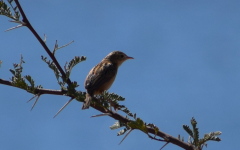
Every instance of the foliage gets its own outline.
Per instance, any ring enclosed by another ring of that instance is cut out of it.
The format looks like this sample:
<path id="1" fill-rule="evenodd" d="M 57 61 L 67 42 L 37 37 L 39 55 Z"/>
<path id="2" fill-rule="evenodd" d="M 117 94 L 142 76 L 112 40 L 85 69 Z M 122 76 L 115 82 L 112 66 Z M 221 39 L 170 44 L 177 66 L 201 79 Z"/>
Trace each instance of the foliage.
<path id="1" fill-rule="evenodd" d="M 93 101 L 97 103 L 100 105 L 105 108 L 109 108 L 110 106 L 114 108 L 116 110 L 118 110 L 126 106 L 122 105 L 121 104 L 120 106 L 119 101 L 124 101 L 125 99 L 125 98 L 117 94 L 113 93 L 109 93 L 108 91 L 104 91 L 101 95 L 97 95 L 96 98 L 97 99 Z"/>
<path id="2" fill-rule="evenodd" d="M 25 63 L 23 59 L 22 54 L 21 56 L 20 63 L 18 64 L 13 63 L 15 64 L 13 64 L 14 68 L 15 69 L 10 69 L 10 71 L 13 75 L 11 79 L 12 83 L 13 86 L 23 89 L 31 93 L 36 94 L 35 91 L 35 89 L 38 89 L 43 87 L 40 85 L 35 86 L 35 82 L 34 81 L 30 75 L 22 76 L 22 73 L 23 69 L 22 64 Z M 30 83 L 30 85 L 26 83 L 25 79 L 26 80 Z"/>
<path id="3" fill-rule="evenodd" d="M 125 128 L 121 130 L 117 133 L 117 137 L 118 136 L 125 134 L 128 130 L 128 132 L 120 143 L 128 136 L 133 129 L 137 129 L 147 134 L 150 138 L 155 139 L 156 136 L 159 130 L 159 128 L 155 125 L 150 123 L 146 124 L 142 119 L 138 117 L 137 119 L 136 114 L 135 112 L 134 116 L 125 106 L 122 107 L 125 109 L 121 110 L 127 114 L 126 119 L 130 120 L 129 121 L 126 125 L 125 123 L 119 121 L 115 122 L 115 124 L 111 126 L 110 127 L 111 130 L 117 129 L 122 127 L 126 127 Z M 148 132 L 148 128 L 150 128 L 154 129 L 155 133 L 155 135 L 153 138 Z M 131 117 L 133 117 L 134 120 L 129 119 L 128 116 Z M 163 140 L 158 140 L 161 141 L 165 141 Z M 123 98 L 120 99 L 123 100 Z"/>
<path id="4" fill-rule="evenodd" d="M 199 136 L 199 132 L 197 126 L 196 128 L 197 123 L 195 119 L 192 116 L 191 122 L 191 126 L 192 124 L 193 129 L 190 129 L 190 127 L 186 125 L 183 125 L 184 130 L 189 134 L 189 138 L 188 143 L 189 143 L 195 146 L 198 150 L 202 150 L 203 148 L 203 146 L 207 146 L 206 142 L 211 140 L 214 141 L 220 141 L 222 140 L 218 137 L 217 136 L 221 135 L 221 132 L 220 131 L 212 132 L 208 133 L 210 134 L 205 134 L 203 138 L 200 139 Z M 192 138 L 193 140 L 190 139 Z"/>
<path id="5" fill-rule="evenodd" d="M 20 14 L 18 10 L 17 6 L 15 7 L 14 8 L 12 4 L 13 0 L 8 0 L 9 3 L 11 7 L 6 6 L 8 5 L 2 0 L 0 2 L 0 15 L 3 15 L 8 17 L 16 21 L 19 21 L 20 15 Z M 11 9 L 12 7 L 12 9 L 14 13 L 12 15 Z"/>
<path id="6" fill-rule="evenodd" d="M 68 64 L 66 61 L 65 67 L 64 65 L 66 75 L 66 79 L 64 80 L 67 80 L 70 76 L 71 72 L 73 68 L 74 67 L 79 63 L 86 60 L 86 57 L 84 56 L 78 57 L 80 56 L 75 56 Z"/>
<path id="7" fill-rule="evenodd" d="M 79 63 L 86 60 L 86 57 L 84 56 L 78 57 L 80 56 L 74 56 L 76 57 L 72 59 L 68 64 L 66 63 L 64 68 L 65 68 L 66 77 L 64 77 L 61 75 L 59 70 L 53 61 L 49 60 L 47 62 L 47 57 L 45 57 L 41 56 L 42 60 L 47 63 L 50 69 L 52 69 L 55 75 L 58 82 L 58 83 L 63 90 L 66 90 L 65 84 L 66 84 L 68 79 L 70 76 L 72 70 L 74 66 L 75 66 Z M 78 86 L 76 80 L 73 84 L 73 85 L 68 86 L 68 89 L 73 89 L 77 87 Z"/>

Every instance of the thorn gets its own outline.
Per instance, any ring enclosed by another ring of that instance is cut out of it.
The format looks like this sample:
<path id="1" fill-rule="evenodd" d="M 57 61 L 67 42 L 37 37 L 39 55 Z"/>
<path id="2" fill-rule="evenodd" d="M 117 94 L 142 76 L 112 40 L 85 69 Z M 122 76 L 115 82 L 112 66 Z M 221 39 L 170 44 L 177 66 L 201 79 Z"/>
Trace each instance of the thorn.
<path id="1" fill-rule="evenodd" d="M 33 105 L 31 109 L 31 112 L 32 110 L 36 104 L 39 98 L 40 98 L 40 94 L 36 95 L 38 96 Z"/>
<path id="2" fill-rule="evenodd" d="M 34 95 L 31 99 L 27 101 L 27 103 L 34 99 L 36 96 L 38 96 L 38 95 Z"/>
<path id="3" fill-rule="evenodd" d="M 21 24 L 25 26 L 27 24 L 21 21 L 9 20 L 9 22 L 11 22 Z"/>
<path id="4" fill-rule="evenodd" d="M 6 30 L 5 32 L 15 29 L 25 26 L 21 24 L 22 25 L 15 26 L 17 27 L 13 27 L 11 28 Z"/>
<path id="5" fill-rule="evenodd" d="M 20 27 L 26 26 L 26 23 L 25 23 L 21 21 L 9 20 L 9 22 L 10 22 L 21 24 L 15 27 L 13 27 L 11 28 L 6 30 L 5 32 L 15 29 L 16 29 Z"/>
<path id="6" fill-rule="evenodd" d="M 75 98 L 71 98 L 61 109 L 57 112 L 53 118 L 55 118 L 67 105 Z"/>
<path id="7" fill-rule="evenodd" d="M 129 131 L 122 140 L 119 144 L 120 145 L 123 141 L 130 133 L 133 129 L 130 129 Z"/>
<path id="8" fill-rule="evenodd" d="M 44 42 L 46 45 L 46 41 L 47 37 L 46 34 L 44 34 Z"/>
<path id="9" fill-rule="evenodd" d="M 159 150 L 161 150 L 168 144 L 170 143 L 168 142 Z"/>
<path id="10" fill-rule="evenodd" d="M 110 116 L 112 114 L 108 113 L 104 113 L 102 114 L 91 116 L 91 118 L 96 117 L 106 116 Z"/>

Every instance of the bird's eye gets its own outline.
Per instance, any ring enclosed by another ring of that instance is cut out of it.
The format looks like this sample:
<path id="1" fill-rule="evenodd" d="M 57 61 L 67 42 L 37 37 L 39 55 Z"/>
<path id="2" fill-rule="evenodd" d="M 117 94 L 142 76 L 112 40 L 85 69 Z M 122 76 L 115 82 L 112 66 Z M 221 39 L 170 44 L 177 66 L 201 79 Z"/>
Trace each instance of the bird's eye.
<path id="1" fill-rule="evenodd" d="M 125 55 L 121 55 L 121 58 L 125 57 L 123 56 Z"/>

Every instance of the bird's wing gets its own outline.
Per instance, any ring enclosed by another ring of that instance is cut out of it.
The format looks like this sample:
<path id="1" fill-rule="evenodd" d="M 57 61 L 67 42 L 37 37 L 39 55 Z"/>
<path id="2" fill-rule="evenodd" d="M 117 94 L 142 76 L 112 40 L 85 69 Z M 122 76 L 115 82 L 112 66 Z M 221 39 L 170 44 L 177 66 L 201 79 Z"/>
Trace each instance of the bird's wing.
<path id="1" fill-rule="evenodd" d="M 116 66 L 109 62 L 101 62 L 93 68 L 89 73 L 85 81 L 85 87 L 89 93 L 89 94 L 93 92 L 97 89 L 99 88 L 112 79 L 117 73 L 117 66 Z"/>

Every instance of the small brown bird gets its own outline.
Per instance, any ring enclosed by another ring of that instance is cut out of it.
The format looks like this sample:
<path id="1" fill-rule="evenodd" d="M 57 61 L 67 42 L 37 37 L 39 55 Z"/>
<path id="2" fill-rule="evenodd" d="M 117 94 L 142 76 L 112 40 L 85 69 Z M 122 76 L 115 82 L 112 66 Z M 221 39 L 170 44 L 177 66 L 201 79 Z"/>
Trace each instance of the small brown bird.
<path id="1" fill-rule="evenodd" d="M 106 90 L 108 90 L 111 86 L 115 79 L 117 74 L 118 68 L 122 63 L 128 59 L 133 59 L 133 57 L 130 57 L 128 56 L 124 53 L 120 51 L 113 51 L 104 58 L 99 64 L 92 68 L 88 75 L 87 75 L 84 86 L 87 91 L 86 97 L 85 101 L 82 106 L 82 109 L 88 109 L 94 95 L 100 94 Z"/>

